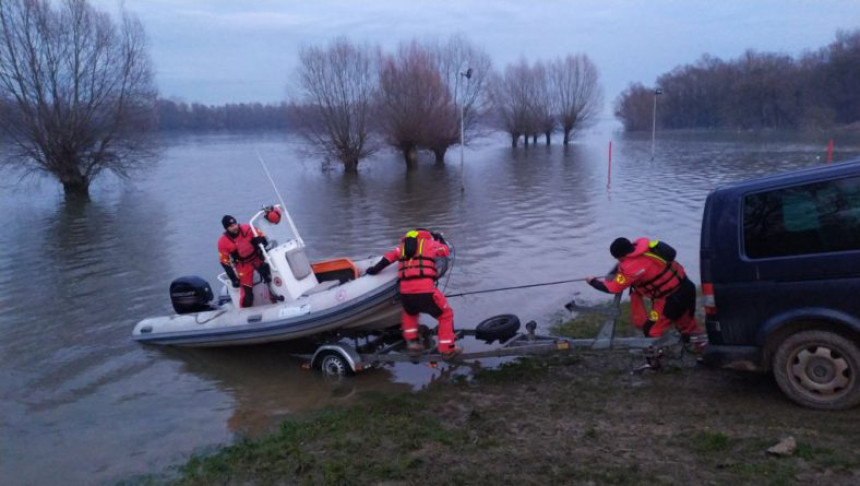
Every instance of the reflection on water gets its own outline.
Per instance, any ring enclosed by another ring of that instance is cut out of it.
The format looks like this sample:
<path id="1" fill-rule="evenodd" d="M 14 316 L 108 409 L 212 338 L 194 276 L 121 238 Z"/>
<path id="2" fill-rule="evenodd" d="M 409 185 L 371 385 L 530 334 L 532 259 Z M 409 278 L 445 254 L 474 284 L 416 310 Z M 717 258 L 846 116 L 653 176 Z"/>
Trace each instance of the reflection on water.
<path id="1" fill-rule="evenodd" d="M 52 183 L 17 192 L 3 186 L 0 201 L 7 219 L 0 237 L 5 257 L 0 260 L 0 332 L 0 431 L 0 484 L 91 484 L 161 469 L 181 461 L 196 450 L 228 442 L 236 435 L 257 435 L 284 416 L 359 399 L 364 391 L 395 392 L 421 386 L 440 376 L 440 371 L 412 364 L 368 372 L 346 382 L 332 383 L 302 369 L 283 344 L 209 351 L 140 346 L 128 339 L 133 325 L 143 317 L 171 312 L 167 286 L 177 275 L 199 275 L 213 283 L 218 269 L 216 248 L 221 216 L 227 212 L 243 219 L 276 198 L 256 159 L 255 149 L 261 152 L 314 258 L 378 255 L 395 244 L 404 231 L 418 225 L 443 231 L 455 246 L 457 258 L 446 289 L 450 293 L 559 280 L 604 273 L 611 264 L 607 246 L 616 236 L 653 236 L 672 243 L 692 277 L 697 280 L 699 228 L 704 198 L 716 185 L 759 174 L 822 163 L 827 140 L 746 136 L 660 134 L 654 160 L 650 156 L 650 136 L 622 136 L 598 132 L 569 147 L 541 145 L 513 150 L 502 139 L 468 150 L 462 192 L 459 163 L 439 166 L 428 160 L 409 173 L 394 154 L 366 163 L 358 176 L 321 171 L 317 162 L 297 158 L 293 141 L 277 136 L 195 136 L 168 140 L 163 160 L 132 186 L 106 181 L 94 189 L 87 205 L 64 200 Z M 492 314 L 513 313 L 544 328 L 565 315 L 560 307 L 576 292 L 585 301 L 603 297 L 580 283 L 451 299 L 457 326 L 468 328 Z M 838 140 L 836 160 L 844 160 L 860 152 L 856 141 Z M 614 136 L 611 181 L 608 172 L 608 141 Z"/>

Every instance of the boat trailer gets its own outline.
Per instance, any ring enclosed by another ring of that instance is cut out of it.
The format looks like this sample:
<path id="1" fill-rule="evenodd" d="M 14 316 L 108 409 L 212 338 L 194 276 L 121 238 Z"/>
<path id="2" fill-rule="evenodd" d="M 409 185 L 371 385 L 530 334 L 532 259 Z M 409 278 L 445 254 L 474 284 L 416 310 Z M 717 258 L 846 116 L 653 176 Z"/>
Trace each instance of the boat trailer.
<path id="1" fill-rule="evenodd" d="M 461 352 L 453 356 L 444 355 L 431 345 L 419 352 L 409 352 L 398 327 L 372 335 L 339 334 L 320 343 L 313 354 L 296 355 L 305 361 L 303 368 L 320 370 L 325 376 L 344 376 L 394 363 L 426 363 L 434 367 L 441 362 L 452 364 L 487 358 L 564 355 L 570 354 L 576 350 L 642 350 L 644 364 L 633 369 L 632 373 L 660 369 L 662 358 L 668 354 L 667 350 L 684 345 L 678 332 L 671 332 L 659 338 L 633 337 L 615 337 L 615 330 L 620 318 L 620 305 L 621 295 L 617 295 L 610 305 L 590 306 L 581 306 L 572 301 L 565 306 L 568 310 L 579 314 L 588 313 L 605 315 L 606 319 L 595 338 L 577 339 L 536 334 L 537 323 L 531 320 L 525 324 L 526 332 L 519 332 L 520 323 L 517 317 L 509 314 L 492 317 L 482 322 L 474 329 L 455 331 L 458 341 L 469 336 L 488 345 L 498 340 L 497 347 L 471 352 Z M 432 344 L 435 330 L 422 326 L 420 330 L 420 342 Z"/>

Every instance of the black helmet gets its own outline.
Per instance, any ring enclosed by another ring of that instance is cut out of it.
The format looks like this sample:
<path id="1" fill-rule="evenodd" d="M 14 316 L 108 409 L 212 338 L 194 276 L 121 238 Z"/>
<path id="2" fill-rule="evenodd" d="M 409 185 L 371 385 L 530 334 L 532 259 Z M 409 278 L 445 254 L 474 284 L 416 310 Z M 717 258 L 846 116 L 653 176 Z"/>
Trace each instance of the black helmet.
<path id="1" fill-rule="evenodd" d="M 222 218 L 222 224 L 225 229 L 234 224 L 237 224 L 237 221 L 233 216 L 229 215 L 224 215 Z"/>
<path id="2" fill-rule="evenodd" d="M 621 237 L 616 239 L 611 243 L 610 248 L 610 252 L 613 257 L 617 259 L 622 257 L 633 252 L 634 248 L 633 244 L 626 238 Z"/>

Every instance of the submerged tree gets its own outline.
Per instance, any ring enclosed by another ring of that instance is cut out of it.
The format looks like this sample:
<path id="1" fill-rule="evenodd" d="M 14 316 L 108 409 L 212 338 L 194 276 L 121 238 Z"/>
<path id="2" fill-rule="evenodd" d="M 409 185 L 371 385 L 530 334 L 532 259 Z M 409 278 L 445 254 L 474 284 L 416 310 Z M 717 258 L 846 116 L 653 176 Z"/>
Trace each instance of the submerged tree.
<path id="1" fill-rule="evenodd" d="M 557 124 L 555 115 L 559 109 L 558 99 L 553 95 L 550 84 L 549 74 L 546 66 L 542 61 L 538 61 L 530 68 L 530 83 L 531 87 L 529 99 L 529 114 L 531 131 L 535 145 L 537 141 L 537 135 L 544 134 L 546 146 L 551 144 L 551 135 Z"/>
<path id="2" fill-rule="evenodd" d="M 372 122 L 374 97 L 377 89 L 378 72 L 377 65 L 379 53 L 377 48 L 355 45 L 344 38 L 333 41 L 327 48 L 312 47 L 304 48 L 300 51 L 299 83 L 303 92 L 302 104 L 297 107 L 301 115 L 299 130 L 311 144 L 327 157 L 342 162 L 346 171 L 355 172 L 361 159 L 368 157 L 378 150 L 378 146 L 372 138 Z"/>
<path id="3" fill-rule="evenodd" d="M 418 148 L 427 147 L 434 133 L 450 133 L 452 129 L 451 116 L 452 97 L 442 79 L 430 51 L 414 41 L 407 44 L 401 44 L 396 54 L 384 58 L 380 74 L 380 90 L 377 105 L 381 130 L 388 144 L 401 152 L 407 165 L 411 166 L 417 162 Z"/>
<path id="4" fill-rule="evenodd" d="M 520 136 L 527 136 L 533 133 L 530 118 L 530 109 L 531 103 L 530 98 L 532 94 L 530 67 L 525 59 L 521 59 L 517 64 L 507 66 L 503 74 L 494 76 L 491 84 L 490 93 L 496 116 L 503 130 L 511 136 L 511 147 L 517 147 Z"/>
<path id="5" fill-rule="evenodd" d="M 507 66 L 503 76 L 495 76 L 491 91 L 491 96 L 497 117 L 503 129 L 511 135 L 512 146 L 516 147 L 520 136 L 525 136 L 525 145 L 529 145 L 529 136 L 536 144 L 539 133 L 545 136 L 546 145 L 550 145 L 552 132 L 559 126 L 562 130 L 565 144 L 569 144 L 571 133 L 576 129 L 591 124 L 602 109 L 602 95 L 597 68 L 585 55 L 577 55 L 546 63 L 538 61 L 531 65 L 524 59 L 513 65 Z"/>
<path id="6" fill-rule="evenodd" d="M 434 153 L 437 162 L 443 162 L 445 154 L 448 148 L 460 142 L 461 114 L 462 118 L 464 144 L 476 133 L 478 122 L 489 106 L 487 90 L 492 68 L 491 59 L 485 51 L 475 46 L 462 36 L 453 36 L 444 43 L 435 45 L 429 48 L 441 78 L 451 96 L 451 104 L 444 112 L 444 118 L 440 120 L 440 125 L 431 129 L 425 142 L 427 147 Z"/>
<path id="7" fill-rule="evenodd" d="M 154 148 L 148 134 L 153 125 L 156 90 L 143 27 L 138 19 L 124 12 L 119 23 L 115 24 L 107 13 L 97 11 L 84 0 L 63 0 L 56 9 L 46 0 L 1 0 L 0 5 L 0 99 L 3 103 L 0 130 L 9 142 L 9 151 L 5 164 L 26 174 L 42 172 L 55 177 L 63 186 L 66 195 L 88 197 L 90 183 L 106 170 L 124 178 L 152 157 Z"/>
<path id="8" fill-rule="evenodd" d="M 603 103 L 602 90 L 599 83 L 599 73 L 597 68 L 587 55 L 569 55 L 562 60 L 557 60 L 549 64 L 549 79 L 551 96 L 556 102 L 558 109 L 558 121 L 563 133 L 563 144 L 568 145 L 571 133 L 576 129 L 587 126 L 594 121 L 602 109 Z"/>

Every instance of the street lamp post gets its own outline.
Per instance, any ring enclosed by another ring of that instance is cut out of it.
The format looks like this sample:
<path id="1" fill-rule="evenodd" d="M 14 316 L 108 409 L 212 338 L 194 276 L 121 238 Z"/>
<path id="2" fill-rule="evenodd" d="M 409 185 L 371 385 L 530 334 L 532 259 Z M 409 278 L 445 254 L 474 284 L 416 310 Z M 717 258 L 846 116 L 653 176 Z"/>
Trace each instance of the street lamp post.
<path id="1" fill-rule="evenodd" d="M 464 126 L 464 118 L 465 102 L 460 102 L 460 152 L 461 174 L 460 181 L 461 179 L 461 192 L 465 190 L 463 177 L 464 177 Z M 473 72 L 471 68 L 469 68 L 464 72 L 459 72 L 455 86 L 455 103 L 457 103 L 457 95 L 459 80 L 461 76 L 466 78 L 467 86 Z"/>
<path id="2" fill-rule="evenodd" d="M 657 97 L 663 93 L 663 90 L 660 88 L 656 88 L 654 92 L 654 100 L 652 114 L 652 138 L 651 157 L 652 161 L 654 158 L 655 146 L 656 124 L 656 117 Z"/>

